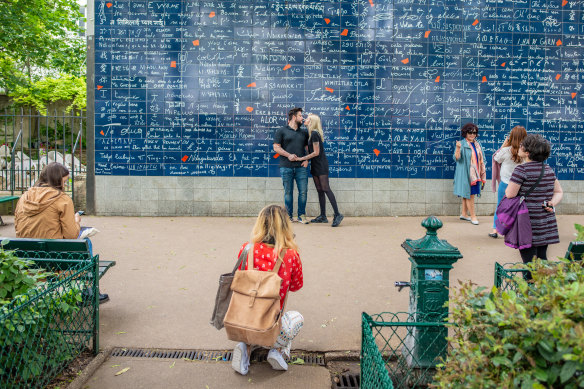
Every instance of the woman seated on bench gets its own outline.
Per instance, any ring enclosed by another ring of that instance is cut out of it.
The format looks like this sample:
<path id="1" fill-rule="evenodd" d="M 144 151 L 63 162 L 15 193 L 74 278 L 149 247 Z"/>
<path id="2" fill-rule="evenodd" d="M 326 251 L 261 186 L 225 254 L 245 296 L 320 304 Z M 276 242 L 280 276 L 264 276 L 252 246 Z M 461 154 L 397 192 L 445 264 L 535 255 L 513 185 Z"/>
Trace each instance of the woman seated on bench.
<path id="1" fill-rule="evenodd" d="M 71 197 L 62 190 L 69 177 L 69 170 L 63 165 L 57 162 L 52 162 L 44 167 L 40 174 L 39 181 L 19 198 L 15 211 L 15 228 L 17 237 L 47 239 L 77 239 L 79 235 L 81 218 L 74 210 L 74 205 Z"/>
<path id="2" fill-rule="evenodd" d="M 79 238 L 81 217 L 74 210 L 74 205 L 71 197 L 62 190 L 69 177 L 69 170 L 63 165 L 57 162 L 52 162 L 45 166 L 40 174 L 39 181 L 19 198 L 15 211 L 15 229 L 17 237 L 22 238 L 51 239 L 75 239 Z M 109 300 L 108 294 L 100 294 L 100 303 Z M 89 246 L 91 251 L 91 244 L 89 240 Z"/>

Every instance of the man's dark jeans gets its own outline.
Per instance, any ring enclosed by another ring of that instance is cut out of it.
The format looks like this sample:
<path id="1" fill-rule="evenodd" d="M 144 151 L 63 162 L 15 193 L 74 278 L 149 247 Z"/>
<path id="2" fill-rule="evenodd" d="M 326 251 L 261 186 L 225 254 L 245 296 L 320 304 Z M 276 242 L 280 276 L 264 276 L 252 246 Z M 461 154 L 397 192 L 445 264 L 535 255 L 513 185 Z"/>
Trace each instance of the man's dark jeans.
<path id="1" fill-rule="evenodd" d="M 280 167 L 280 171 L 282 178 L 284 189 L 284 201 L 290 218 L 292 218 L 293 212 L 293 183 L 295 179 L 298 191 L 298 216 L 305 215 L 306 204 L 307 200 L 308 170 L 308 168 L 302 167 L 286 168 L 288 167 Z"/>

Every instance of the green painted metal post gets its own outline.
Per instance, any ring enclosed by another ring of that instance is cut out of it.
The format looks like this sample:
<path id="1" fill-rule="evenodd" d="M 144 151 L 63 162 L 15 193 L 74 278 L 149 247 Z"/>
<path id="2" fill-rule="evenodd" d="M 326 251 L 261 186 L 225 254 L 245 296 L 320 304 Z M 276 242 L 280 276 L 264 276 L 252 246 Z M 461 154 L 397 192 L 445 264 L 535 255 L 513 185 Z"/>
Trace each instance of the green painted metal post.
<path id="1" fill-rule="evenodd" d="M 434 216 L 430 216 L 421 223 L 427 231 L 423 238 L 416 240 L 406 239 L 401 245 L 407 252 L 411 263 L 410 298 L 409 308 L 416 322 L 442 322 L 447 317 L 448 308 L 443 305 L 449 300 L 449 273 L 456 261 L 462 257 L 460 251 L 445 240 L 438 239 L 436 231 L 442 227 L 443 223 Z M 405 341 L 406 348 L 410 351 L 405 355 L 409 366 L 430 367 L 438 363 L 439 357 L 444 356 L 447 349 L 446 344 L 447 328 L 438 326 L 435 330 L 420 332 L 415 328 L 410 331 Z"/>

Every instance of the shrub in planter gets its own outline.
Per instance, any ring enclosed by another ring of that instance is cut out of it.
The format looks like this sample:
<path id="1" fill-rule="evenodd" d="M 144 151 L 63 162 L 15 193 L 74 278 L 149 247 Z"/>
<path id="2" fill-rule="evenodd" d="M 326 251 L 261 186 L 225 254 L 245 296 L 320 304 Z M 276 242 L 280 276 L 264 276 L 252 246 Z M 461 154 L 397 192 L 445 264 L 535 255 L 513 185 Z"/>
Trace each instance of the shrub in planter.
<path id="1" fill-rule="evenodd" d="M 550 263 L 536 260 L 530 267 L 533 275 L 533 285 L 519 279 L 517 291 L 502 291 L 475 286 L 469 282 L 463 283 L 450 302 L 451 337 L 449 339 L 452 346 L 443 364 L 439 365 L 434 384 L 438 388 L 584 388 L 584 270 L 580 263 L 566 261 Z"/>
<path id="2" fill-rule="evenodd" d="M 576 240 L 577 241 L 584 241 L 584 226 L 579 224 L 575 224 L 576 234 L 575 232 Z"/>
<path id="3" fill-rule="evenodd" d="M 3 248 L 0 252 L 0 306 L 7 304 L 13 300 L 17 296 L 24 295 L 30 290 L 40 286 L 49 277 L 54 275 L 54 273 L 44 271 L 43 269 L 32 268 L 33 262 L 15 256 L 9 251 L 4 251 Z"/>
<path id="4" fill-rule="evenodd" d="M 0 387 L 9 387 L 14 386 L 31 387 L 39 384 L 39 377 L 50 379 L 52 374 L 76 355 L 75 350 L 62 330 L 63 323 L 67 324 L 70 316 L 79 310 L 78 304 L 82 299 L 80 289 L 63 281 L 58 274 L 35 268 L 33 262 L 16 257 L 9 251 L 0 250 Z"/>

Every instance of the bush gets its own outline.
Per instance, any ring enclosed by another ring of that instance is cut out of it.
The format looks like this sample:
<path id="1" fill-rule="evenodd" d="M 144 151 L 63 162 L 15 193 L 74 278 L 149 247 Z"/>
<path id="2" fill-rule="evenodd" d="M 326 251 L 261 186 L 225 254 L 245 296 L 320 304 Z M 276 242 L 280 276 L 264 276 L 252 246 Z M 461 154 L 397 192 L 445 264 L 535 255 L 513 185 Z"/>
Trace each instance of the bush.
<path id="1" fill-rule="evenodd" d="M 517 290 L 501 292 L 494 287 L 490 292 L 484 287 L 475 288 L 471 282 L 463 283 L 450 303 L 453 336 L 449 339 L 452 345 L 445 362 L 439 366 L 435 379 L 435 386 L 441 388 L 569 388 L 584 387 L 584 272 L 580 263 L 567 261 L 557 262 L 536 261 L 530 266 L 533 276 L 533 285 L 519 279 Z"/>
<path id="2" fill-rule="evenodd" d="M 32 268 L 33 262 L 28 260 L 22 259 L 15 256 L 10 252 L 0 249 L 0 306 L 7 304 L 17 296 L 26 294 L 30 290 L 37 287 L 45 281 L 47 278 L 55 274 L 43 271 L 45 270 Z"/>
<path id="3" fill-rule="evenodd" d="M 11 252 L 0 249 L 0 387 L 36 387 L 41 376 L 47 375 L 61 368 L 76 355 L 75 345 L 71 340 L 71 336 L 62 331 L 64 325 L 74 326 L 70 318 L 80 310 L 79 304 L 82 300 L 82 292 L 76 284 L 71 285 L 66 283 L 61 275 L 34 268 L 34 262 L 16 257 Z"/>
<path id="4" fill-rule="evenodd" d="M 576 234 L 575 232 L 576 237 L 576 241 L 584 241 L 584 226 L 579 224 L 575 224 Z"/>

